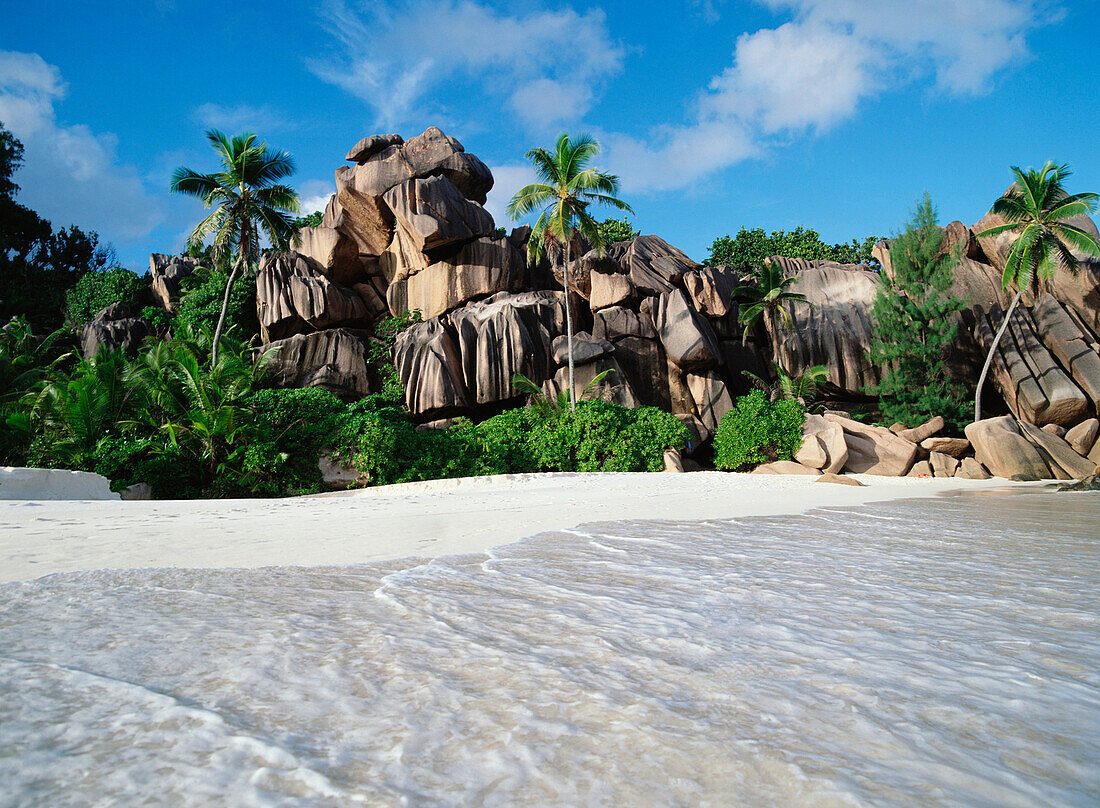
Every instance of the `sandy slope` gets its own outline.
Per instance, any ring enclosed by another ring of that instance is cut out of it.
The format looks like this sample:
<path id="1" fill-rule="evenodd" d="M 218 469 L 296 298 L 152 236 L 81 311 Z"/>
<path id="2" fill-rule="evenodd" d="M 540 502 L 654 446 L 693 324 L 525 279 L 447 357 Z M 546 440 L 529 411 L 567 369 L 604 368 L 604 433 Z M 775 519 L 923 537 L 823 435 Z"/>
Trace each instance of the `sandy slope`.
<path id="1" fill-rule="evenodd" d="M 562 474 L 522 475 L 413 483 L 332 495 L 276 500 L 158 501 L 0 501 L 0 581 L 23 580 L 55 572 L 108 568 L 167 567 L 243 567 L 346 564 L 409 556 L 435 556 L 479 551 L 544 531 L 571 527 L 586 522 L 629 519 L 699 520 L 800 512 L 813 507 L 858 505 L 874 501 L 1003 488 L 1006 481 L 937 480 L 860 476 L 866 487 L 815 483 L 814 478 L 705 472 L 686 474 Z"/>

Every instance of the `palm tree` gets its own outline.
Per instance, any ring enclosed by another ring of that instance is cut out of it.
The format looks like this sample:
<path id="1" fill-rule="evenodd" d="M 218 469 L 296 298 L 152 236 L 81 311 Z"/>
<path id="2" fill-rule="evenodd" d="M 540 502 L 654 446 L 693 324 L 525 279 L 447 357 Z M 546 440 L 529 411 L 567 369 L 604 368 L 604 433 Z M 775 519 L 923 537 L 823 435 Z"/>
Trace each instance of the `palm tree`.
<path id="1" fill-rule="evenodd" d="M 565 303 L 568 349 L 568 374 L 570 411 L 575 411 L 573 332 L 571 305 L 571 238 L 577 231 L 601 254 L 606 245 L 597 223 L 588 212 L 588 206 L 601 204 L 632 213 L 631 207 L 614 196 L 619 190 L 618 177 L 589 168 L 589 163 L 601 151 L 598 143 L 589 135 L 582 135 L 574 140 L 563 132 L 557 140 L 553 154 L 542 147 L 531 149 L 525 155 L 534 165 L 541 182 L 525 186 L 515 194 L 506 210 L 514 221 L 541 207 L 541 212 L 533 228 L 528 245 L 528 253 L 531 260 L 538 260 L 543 254 L 548 242 L 556 242 L 563 246 Z"/>
<path id="2" fill-rule="evenodd" d="M 216 260 L 226 258 L 235 251 L 236 257 L 227 281 L 221 312 L 215 330 L 211 361 L 216 363 L 232 286 L 239 273 L 259 260 L 261 232 L 276 249 L 285 249 L 296 231 L 288 213 L 297 213 L 299 209 L 298 195 L 292 188 L 278 182 L 295 172 L 294 159 L 286 151 L 270 152 L 265 142 L 257 142 L 256 134 L 248 133 L 230 138 L 213 128 L 205 134 L 222 161 L 222 170 L 212 174 L 201 174 L 185 167 L 178 167 L 172 174 L 171 190 L 200 198 L 206 207 L 215 209 L 196 226 L 190 236 L 191 244 L 201 245 L 209 236 L 213 236 L 213 253 Z"/>
<path id="3" fill-rule="evenodd" d="M 745 327 L 743 334 L 742 345 L 746 343 L 750 332 L 761 317 L 774 320 L 777 314 L 787 328 L 793 328 L 793 320 L 783 303 L 789 302 L 805 302 L 811 306 L 804 295 L 789 291 L 789 287 L 797 281 L 797 276 L 784 278 L 782 268 L 772 263 L 766 261 L 763 266 L 756 268 L 753 272 L 754 284 L 737 286 L 733 291 L 733 296 L 747 298 L 749 305 L 740 309 L 738 319 Z"/>
<path id="4" fill-rule="evenodd" d="M 1048 160 L 1040 171 L 1030 169 L 1025 172 L 1016 166 L 1010 167 L 1016 178 L 1012 187 L 994 203 L 991 211 L 1008 222 L 977 233 L 978 238 L 995 236 L 1010 231 L 1021 231 L 1009 250 L 1002 275 L 1002 289 L 1016 287 L 1016 293 L 990 348 L 978 380 L 975 396 L 975 421 L 981 420 L 981 395 L 993 356 L 1024 291 L 1036 292 L 1039 286 L 1050 282 L 1060 266 L 1076 276 L 1080 266 L 1071 249 L 1100 256 L 1100 243 L 1090 234 L 1066 221 L 1072 217 L 1095 212 L 1099 197 L 1096 193 L 1067 194 L 1062 183 L 1072 173 L 1067 165 L 1057 166 Z"/>

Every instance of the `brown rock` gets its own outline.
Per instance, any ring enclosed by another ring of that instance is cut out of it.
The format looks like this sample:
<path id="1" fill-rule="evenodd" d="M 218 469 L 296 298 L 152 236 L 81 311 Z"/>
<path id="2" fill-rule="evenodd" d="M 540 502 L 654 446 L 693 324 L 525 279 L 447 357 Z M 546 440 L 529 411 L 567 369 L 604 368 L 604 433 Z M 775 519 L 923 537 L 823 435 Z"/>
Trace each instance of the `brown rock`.
<path id="1" fill-rule="evenodd" d="M 312 260 L 320 273 L 329 279 L 341 284 L 352 284 L 365 278 L 365 268 L 359 257 L 358 245 L 353 238 L 334 228 L 321 226 L 300 228 L 295 239 L 295 251 Z"/>
<path id="2" fill-rule="evenodd" d="M 1045 431 L 1062 439 L 1067 433 L 1067 429 L 1059 424 L 1046 424 L 1041 428 Z"/>
<path id="3" fill-rule="evenodd" d="M 750 473 L 757 474 L 792 475 L 817 476 L 821 473 L 818 470 L 804 466 L 796 462 L 780 460 L 758 466 Z"/>
<path id="4" fill-rule="evenodd" d="M 386 191 L 383 198 L 393 215 L 398 229 L 402 230 L 412 248 L 422 252 L 427 252 L 492 234 L 494 229 L 493 217 L 479 205 L 468 201 L 446 177 L 436 176 L 424 179 L 416 178 L 408 180 Z"/>
<path id="5" fill-rule="evenodd" d="M 88 360 L 101 352 L 120 350 L 131 356 L 136 354 L 143 341 L 150 333 L 149 323 L 142 317 L 132 317 L 129 307 L 125 303 L 117 302 L 106 307 L 98 313 L 94 319 L 83 326 L 80 341 L 82 354 Z"/>
<path id="6" fill-rule="evenodd" d="M 1045 346 L 1091 402 L 1094 408 L 1100 409 L 1100 358 L 1094 338 L 1088 335 L 1068 309 L 1048 294 L 1042 294 L 1030 312 L 1038 334 Z"/>
<path id="7" fill-rule="evenodd" d="M 1014 475 L 1021 474 L 1041 479 L 1050 478 L 1051 472 L 1045 460 L 1038 450 L 1022 433 L 1018 422 L 1009 415 L 970 423 L 964 430 L 974 449 L 976 459 L 995 476 L 1011 479 Z"/>
<path id="8" fill-rule="evenodd" d="M 973 457 L 966 457 L 961 460 L 959 468 L 955 473 L 955 477 L 959 478 L 980 480 L 985 479 L 989 479 L 991 476 L 986 468 Z"/>
<path id="9" fill-rule="evenodd" d="M 467 410 L 471 403 L 463 376 L 462 358 L 455 332 L 438 318 L 416 324 L 397 335 L 394 348 L 394 363 L 405 391 L 406 405 L 414 416 L 421 418 L 447 415 Z"/>
<path id="10" fill-rule="evenodd" d="M 915 463 L 906 476 L 914 478 L 925 477 L 934 477 L 934 471 L 929 461 L 922 460 Z"/>
<path id="11" fill-rule="evenodd" d="M 573 334 L 574 365 L 586 364 L 613 353 L 615 348 L 611 343 L 605 340 L 596 338 L 583 332 Z M 553 361 L 560 366 L 568 364 L 568 345 L 569 341 L 566 335 L 561 335 L 552 340 L 551 350 Z"/>
<path id="12" fill-rule="evenodd" d="M 1024 436 L 1037 446 L 1052 471 L 1057 479 L 1080 479 L 1092 473 L 1095 469 L 1096 464 L 1084 458 L 1072 449 L 1066 441 L 1029 423 L 1021 422 L 1019 426 Z"/>
<path id="13" fill-rule="evenodd" d="M 935 416 L 916 428 L 906 429 L 896 433 L 901 437 L 914 443 L 918 443 L 937 434 L 946 426 L 945 421 L 942 416 Z"/>
<path id="14" fill-rule="evenodd" d="M 1065 435 L 1065 439 L 1072 449 L 1080 455 L 1087 456 L 1092 446 L 1096 443 L 1098 434 L 1100 434 L 1100 419 L 1090 418 L 1069 430 Z"/>
<path id="15" fill-rule="evenodd" d="M 680 473 L 684 473 L 684 467 L 680 451 L 675 449 L 669 449 L 664 452 L 663 461 L 665 472 Z"/>
<path id="16" fill-rule="evenodd" d="M 655 329 L 669 359 L 681 369 L 687 371 L 698 371 L 716 367 L 720 362 L 721 355 L 717 340 L 708 324 L 692 309 L 682 291 L 674 290 L 657 297 L 651 310 Z"/>
<path id="17" fill-rule="evenodd" d="M 617 341 L 625 337 L 637 337 L 650 340 L 658 338 L 647 309 L 639 313 L 620 306 L 613 306 L 595 312 L 593 316 L 593 335 L 599 338 Z"/>
<path id="18" fill-rule="evenodd" d="M 954 477 L 959 466 L 959 462 L 955 457 L 938 452 L 931 452 L 928 461 L 931 465 L 935 477 Z"/>
<path id="19" fill-rule="evenodd" d="M 851 477 L 846 476 L 834 473 L 824 473 L 814 481 L 820 483 L 829 483 L 863 487 L 865 484 Z"/>
<path id="20" fill-rule="evenodd" d="M 322 452 L 318 458 L 318 468 L 322 475 L 322 481 L 325 487 L 330 490 L 344 490 L 368 486 L 371 478 L 368 472 L 362 471 L 340 457 L 329 452 Z"/>
<path id="21" fill-rule="evenodd" d="M 642 235 L 632 240 L 613 245 L 607 252 L 629 275 L 636 288 L 648 294 L 655 295 L 671 292 L 686 272 L 697 270 L 701 267 L 681 251 L 655 235 Z"/>
<path id="22" fill-rule="evenodd" d="M 964 438 L 936 437 L 930 437 L 920 442 L 921 448 L 929 452 L 938 452 L 959 459 L 970 449 L 970 442 Z"/>
<path id="23" fill-rule="evenodd" d="M 813 469 L 823 469 L 829 462 L 828 452 L 824 444 L 818 436 L 813 434 L 805 434 L 802 445 L 794 457 L 795 462 Z"/>
<path id="24" fill-rule="evenodd" d="M 368 332 L 339 328 L 306 334 L 300 334 L 265 344 L 262 349 L 265 363 L 276 385 L 282 387 L 320 387 L 328 390 L 345 400 L 355 400 L 376 391 L 378 387 L 369 370 L 368 351 L 369 337 Z"/>
<path id="25" fill-rule="evenodd" d="M 615 357 L 621 368 L 625 378 L 642 404 L 658 407 L 671 412 L 671 403 L 669 395 L 668 363 L 656 340 L 633 337 L 624 337 L 613 343 L 615 347 Z"/>
<path id="26" fill-rule="evenodd" d="M 606 273 L 593 267 L 589 274 L 589 300 L 591 308 L 594 312 L 631 301 L 635 293 L 634 286 L 627 275 L 619 273 Z"/>
<path id="27" fill-rule="evenodd" d="M 367 161 L 373 156 L 391 146 L 400 146 L 405 142 L 399 134 L 386 134 L 382 135 L 373 135 L 362 139 L 346 154 L 345 161 L 359 163 Z"/>
<path id="28" fill-rule="evenodd" d="M 629 408 L 637 407 L 639 402 L 617 362 L 613 356 L 604 356 L 586 364 L 575 367 L 574 374 L 575 393 L 578 400 L 593 400 L 600 399 Z M 560 390 L 568 390 L 568 367 L 560 367 L 551 380 L 545 383 L 544 388 L 548 395 L 556 396 Z M 607 371 L 611 371 L 602 380 L 594 384 L 596 377 Z"/>
<path id="29" fill-rule="evenodd" d="M 681 280 L 696 310 L 710 317 L 726 317 L 734 307 L 732 298 L 733 290 L 738 284 L 738 277 L 736 272 L 723 266 L 705 267 L 683 273 Z"/>
<path id="30" fill-rule="evenodd" d="M 179 298 L 183 279 L 190 276 L 203 263 L 201 259 L 152 253 L 150 257 L 151 292 L 158 304 L 170 313 L 174 313 L 176 304 Z"/>
<path id="31" fill-rule="evenodd" d="M 713 434 L 722 418 L 734 406 L 725 384 L 712 370 L 702 375 L 690 373 L 685 374 L 685 380 L 693 401 L 695 414 L 709 432 Z"/>
<path id="32" fill-rule="evenodd" d="M 827 413 L 824 418 L 844 430 L 844 438 L 848 451 L 848 459 L 844 469 L 849 472 L 873 474 L 885 476 L 902 476 L 908 472 L 916 459 L 918 451 L 917 445 L 898 436 L 886 429 L 869 425 L 850 419 Z"/>
<path id="33" fill-rule="evenodd" d="M 803 427 L 803 434 L 816 436 L 825 449 L 827 456 L 827 462 L 822 468 L 827 473 L 838 473 L 848 463 L 848 450 L 843 429 L 838 425 L 831 422 L 821 415 L 808 414 Z"/>
<path id="34" fill-rule="evenodd" d="M 424 318 L 436 317 L 473 299 L 482 298 L 502 292 L 518 292 L 523 286 L 526 266 L 523 256 L 506 238 L 483 238 L 463 245 L 456 253 L 431 265 L 417 273 L 404 278 L 394 278 L 386 292 L 389 308 L 392 314 L 419 309 Z"/>

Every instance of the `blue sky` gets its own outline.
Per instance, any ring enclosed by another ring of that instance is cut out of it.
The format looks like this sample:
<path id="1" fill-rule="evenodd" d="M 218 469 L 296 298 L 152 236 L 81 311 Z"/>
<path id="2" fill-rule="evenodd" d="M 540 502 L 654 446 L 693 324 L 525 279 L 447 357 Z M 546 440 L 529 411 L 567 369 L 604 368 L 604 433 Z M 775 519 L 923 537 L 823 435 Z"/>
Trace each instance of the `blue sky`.
<path id="1" fill-rule="evenodd" d="M 1038 166 L 1048 159 L 1072 164 L 1071 191 L 1100 191 L 1100 74 L 1094 54 L 1099 0 L 693 0 L 657 2 L 548 3 L 433 0 L 244 4 L 163 0 L 132 4 L 7 1 L 0 38 L 0 118 L 26 145 L 21 201 L 55 222 L 98 230 L 128 267 L 143 269 L 150 251 L 179 251 L 191 226 L 201 218 L 201 203 L 167 193 L 170 171 L 179 164 L 207 172 L 217 167 L 202 132 L 211 125 L 233 133 L 250 129 L 297 158 L 296 188 L 316 208 L 333 189 L 333 175 L 347 149 L 364 135 L 393 131 L 409 137 L 437 124 L 492 167 L 497 183 L 488 206 L 504 226 L 503 204 L 529 177 L 522 155 L 532 145 L 549 145 L 560 131 L 593 133 L 605 147 L 598 166 L 619 174 L 639 230 L 659 234 L 701 261 L 714 237 L 745 227 L 815 227 L 830 242 L 896 231 L 925 189 L 939 208 L 941 220 L 976 221 L 1011 180 L 1008 165 Z"/>

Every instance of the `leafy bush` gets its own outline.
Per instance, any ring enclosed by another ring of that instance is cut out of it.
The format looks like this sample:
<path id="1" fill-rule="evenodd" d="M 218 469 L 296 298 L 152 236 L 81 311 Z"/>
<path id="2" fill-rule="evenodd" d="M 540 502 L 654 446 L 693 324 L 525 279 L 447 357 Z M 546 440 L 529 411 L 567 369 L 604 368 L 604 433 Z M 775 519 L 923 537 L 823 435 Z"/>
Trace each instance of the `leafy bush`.
<path id="1" fill-rule="evenodd" d="M 108 270 L 84 274 L 66 294 L 66 314 L 71 323 L 79 327 L 92 320 L 99 311 L 116 302 L 124 303 L 137 313 L 145 287 L 143 280 L 133 272 L 120 267 L 116 267 Z"/>
<path id="2" fill-rule="evenodd" d="M 721 420 L 714 439 L 715 466 L 724 470 L 743 470 L 760 463 L 791 459 L 801 446 L 805 413 L 797 401 L 785 398 L 771 403 L 762 391 L 755 390 L 737 400 L 734 406 Z"/>
<path id="3" fill-rule="evenodd" d="M 597 226 L 605 244 L 610 245 L 619 242 L 632 240 L 638 236 L 639 232 L 633 228 L 632 224 L 625 217 L 622 219 L 609 218 L 599 222 Z"/>
<path id="4" fill-rule="evenodd" d="M 211 270 L 200 267 L 194 274 L 183 281 L 183 288 L 176 318 L 176 324 L 189 328 L 213 328 L 219 316 L 228 276 L 223 270 Z M 234 327 L 237 338 L 247 341 L 259 332 L 259 325 L 256 313 L 255 278 L 242 273 L 234 282 L 230 297 L 226 321 L 226 331 Z"/>
<path id="5" fill-rule="evenodd" d="M 381 394 L 385 401 L 394 404 L 401 404 L 404 399 L 404 389 L 393 362 L 392 353 L 397 335 L 417 323 L 421 322 L 421 313 L 419 308 L 393 316 L 384 318 L 375 326 L 373 339 L 368 348 L 368 361 L 382 382 Z"/>
<path id="6" fill-rule="evenodd" d="M 791 231 L 777 230 L 768 235 L 760 227 L 749 230 L 742 228 L 733 239 L 728 235 L 716 239 L 710 246 L 710 255 L 705 263 L 709 265 L 725 265 L 745 273 L 763 264 L 764 259 L 775 255 L 812 260 L 830 260 L 845 263 L 865 263 L 876 267 L 879 263 L 872 258 L 871 250 L 878 237 L 870 236 L 861 241 L 852 238 L 851 243 L 830 245 L 822 241 L 815 230 L 798 227 Z"/>

